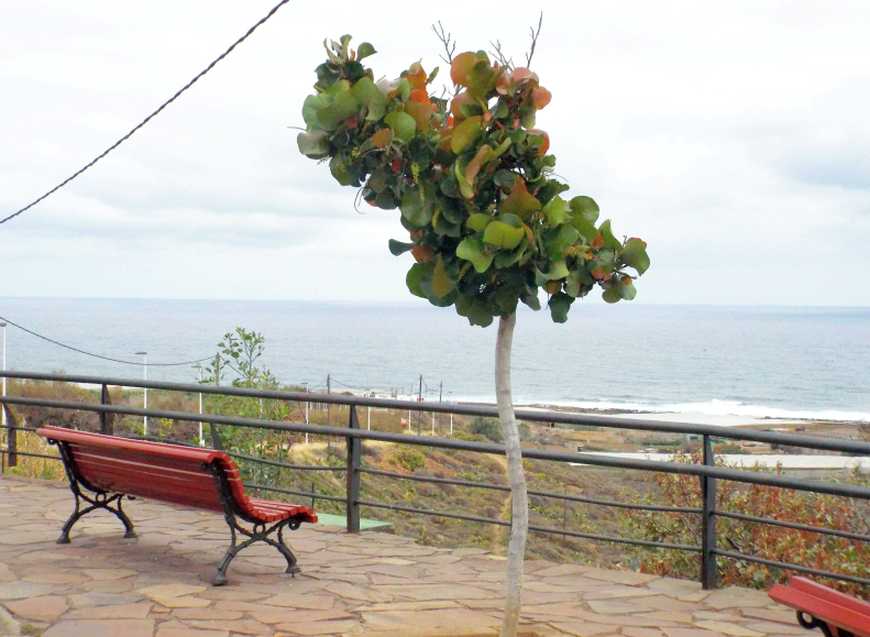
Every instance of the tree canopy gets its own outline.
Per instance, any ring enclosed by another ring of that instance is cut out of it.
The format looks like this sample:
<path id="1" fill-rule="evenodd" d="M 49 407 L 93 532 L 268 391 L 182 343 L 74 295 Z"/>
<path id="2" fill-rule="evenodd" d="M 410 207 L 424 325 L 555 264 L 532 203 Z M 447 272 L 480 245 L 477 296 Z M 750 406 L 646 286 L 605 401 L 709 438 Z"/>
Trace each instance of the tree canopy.
<path id="1" fill-rule="evenodd" d="M 618 239 L 609 219 L 599 222 L 599 206 L 590 196 L 562 196 L 570 187 L 554 176 L 555 156 L 548 153 L 551 141 L 545 131 L 535 128 L 536 113 L 547 106 L 552 96 L 533 71 L 502 59 L 493 62 L 485 51 L 459 53 L 449 59 L 453 97 L 429 94 L 438 70 L 428 73 L 415 62 L 395 80 L 374 82 L 375 73 L 362 62 L 377 51 L 365 41 L 355 51 L 350 48 L 351 37 L 347 35 L 325 44 L 328 59 L 316 69 L 315 93 L 306 98 L 302 111 L 307 130 L 298 136 L 299 150 L 311 159 L 328 160 L 331 174 L 341 185 L 359 188 L 362 200 L 381 209 L 400 209 L 400 221 L 409 234 L 409 241 L 390 240 L 389 249 L 395 256 L 410 251 L 416 261 L 407 272 L 406 283 L 412 293 L 440 307 L 452 306 L 473 325 L 488 326 L 496 316 L 513 315 L 519 301 L 540 310 L 539 289 L 544 288 L 553 321 L 565 322 L 572 303 L 600 286 L 608 303 L 635 298 L 634 280 L 650 267 L 645 242 L 638 238 Z"/>

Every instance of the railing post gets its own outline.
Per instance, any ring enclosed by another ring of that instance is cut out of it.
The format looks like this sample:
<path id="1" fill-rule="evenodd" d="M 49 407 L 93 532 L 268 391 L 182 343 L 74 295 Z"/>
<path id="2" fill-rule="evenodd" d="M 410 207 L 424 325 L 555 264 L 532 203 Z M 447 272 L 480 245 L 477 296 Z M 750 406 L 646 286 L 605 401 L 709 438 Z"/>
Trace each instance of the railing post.
<path id="1" fill-rule="evenodd" d="M 100 412 L 99 416 L 101 433 L 109 435 L 114 435 L 114 415 L 107 412 Z M 110 405 L 111 403 L 107 384 L 102 384 L 101 389 L 101 405 Z"/>
<path id="2" fill-rule="evenodd" d="M 347 485 L 346 492 L 347 532 L 357 534 L 360 530 L 360 509 L 359 504 L 360 486 L 361 442 L 359 438 L 347 436 L 346 440 L 347 454 L 346 473 Z M 359 429 L 355 405 L 350 405 L 349 412 L 348 428 L 353 429 Z"/>
<path id="3" fill-rule="evenodd" d="M 222 443 L 219 433 L 217 429 L 217 425 L 212 421 L 209 426 L 212 448 L 218 450 L 223 450 Z"/>
<path id="4" fill-rule="evenodd" d="M 702 533 L 701 578 L 702 588 L 706 590 L 717 588 L 717 562 L 715 553 L 716 545 L 716 479 L 708 476 L 701 476 L 702 516 L 702 523 L 701 527 Z M 705 466 L 711 467 L 715 465 L 715 459 L 712 446 L 712 442 L 709 435 L 703 434 L 703 462 Z"/>
<path id="5" fill-rule="evenodd" d="M 7 442 L 8 456 L 7 467 L 12 467 L 17 466 L 17 437 L 18 425 L 14 415 L 10 408 L 4 402 L 3 410 L 7 418 Z"/>

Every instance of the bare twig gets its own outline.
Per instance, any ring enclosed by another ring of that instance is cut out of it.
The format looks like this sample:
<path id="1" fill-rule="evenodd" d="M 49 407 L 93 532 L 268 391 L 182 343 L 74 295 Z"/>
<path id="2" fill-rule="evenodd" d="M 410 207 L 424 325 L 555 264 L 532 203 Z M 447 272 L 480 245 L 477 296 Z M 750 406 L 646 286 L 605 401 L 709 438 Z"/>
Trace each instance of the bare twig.
<path id="1" fill-rule="evenodd" d="M 490 41 L 492 49 L 492 53 L 500 65 L 508 69 L 512 69 L 514 65 L 512 58 L 508 58 L 502 49 L 502 45 L 500 40 Z"/>
<path id="2" fill-rule="evenodd" d="M 543 11 L 540 12 L 537 28 L 530 26 L 530 33 L 531 43 L 529 52 L 526 55 L 526 64 L 527 68 L 530 68 L 533 56 L 535 52 L 537 41 L 541 31 L 543 18 Z"/>
<path id="3" fill-rule="evenodd" d="M 452 64 L 453 58 L 456 48 L 456 42 L 453 38 L 451 33 L 447 32 L 439 19 L 437 25 L 432 24 L 432 29 L 436 36 L 444 47 L 446 55 L 439 56 L 448 64 Z"/>

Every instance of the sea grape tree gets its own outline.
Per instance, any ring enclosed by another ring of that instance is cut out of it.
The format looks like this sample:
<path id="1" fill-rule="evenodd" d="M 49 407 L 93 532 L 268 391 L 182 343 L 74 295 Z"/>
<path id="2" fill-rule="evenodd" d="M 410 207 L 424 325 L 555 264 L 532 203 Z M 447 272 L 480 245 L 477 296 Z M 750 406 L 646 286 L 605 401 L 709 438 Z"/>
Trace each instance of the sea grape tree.
<path id="1" fill-rule="evenodd" d="M 508 550 L 508 582 L 503 634 L 515 635 L 518 618 L 528 511 L 519 437 L 511 399 L 510 352 L 518 302 L 538 311 L 543 289 L 553 322 L 566 322 L 572 304 L 598 287 L 609 304 L 636 297 L 635 279 L 650 267 L 645 242 L 638 238 L 618 239 L 609 220 L 599 221 L 599 205 L 587 195 L 567 197 L 569 186 L 556 178 L 548 133 L 536 127 L 536 114 L 550 102 L 551 94 L 528 67 L 515 67 L 500 56 L 494 61 L 483 51 L 468 51 L 455 56 L 448 50 L 453 94 L 449 99 L 431 94 L 438 68 L 429 74 L 416 61 L 394 81 L 379 80 L 362 62 L 376 51 L 367 41 L 352 51 L 348 35 L 325 45 L 328 59 L 316 69 L 315 93 L 307 97 L 302 108 L 306 130 L 298 135 L 299 150 L 307 157 L 328 162 L 331 174 L 340 185 L 356 187 L 365 203 L 387 210 L 397 209 L 408 238 L 388 241 L 394 256 L 410 252 L 414 259 L 405 279 L 410 292 L 440 307 L 452 306 L 473 325 L 486 327 L 499 317 L 496 359 L 496 394 L 504 436 L 513 501 L 513 522 Z"/>

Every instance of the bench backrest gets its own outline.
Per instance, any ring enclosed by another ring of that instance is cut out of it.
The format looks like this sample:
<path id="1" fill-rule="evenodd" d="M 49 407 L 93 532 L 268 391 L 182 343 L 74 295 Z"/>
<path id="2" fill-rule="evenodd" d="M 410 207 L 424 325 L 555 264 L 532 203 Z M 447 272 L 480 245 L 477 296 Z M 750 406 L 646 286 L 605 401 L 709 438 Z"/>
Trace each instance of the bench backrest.
<path id="1" fill-rule="evenodd" d="M 247 509 L 248 500 L 245 495 L 238 469 L 230 457 L 224 452 L 172 444 L 135 440 L 50 426 L 38 428 L 39 435 L 64 445 L 74 466 L 76 477 L 89 486 L 100 490 L 123 493 L 206 509 L 224 510 L 215 474 L 209 468 L 217 466 L 228 481 L 236 506 L 242 509 Z"/>
<path id="2" fill-rule="evenodd" d="M 839 628 L 849 630 L 857 637 L 870 636 L 870 603 L 850 596 L 802 577 L 794 576 L 789 579 L 787 584 L 778 584 L 770 589 L 769 596 L 777 602 L 808 613 L 819 619 Z"/>

